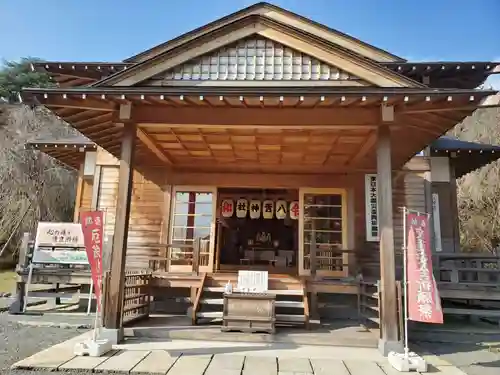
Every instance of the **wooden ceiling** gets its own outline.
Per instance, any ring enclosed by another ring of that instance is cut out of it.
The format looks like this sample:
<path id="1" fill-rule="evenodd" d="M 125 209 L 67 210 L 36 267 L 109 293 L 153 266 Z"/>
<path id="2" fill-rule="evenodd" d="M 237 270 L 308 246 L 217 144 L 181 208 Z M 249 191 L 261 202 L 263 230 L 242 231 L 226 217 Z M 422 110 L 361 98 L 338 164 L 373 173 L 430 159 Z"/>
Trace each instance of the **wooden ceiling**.
<path id="1" fill-rule="evenodd" d="M 232 170 L 290 172 L 298 171 L 307 172 L 333 171 L 357 164 L 370 150 L 364 146 L 369 141 L 373 146 L 375 138 L 375 130 L 369 128 L 356 130 L 334 129 L 327 130 L 313 129 L 248 128 L 244 129 L 217 127 L 162 127 L 145 125 L 141 127 L 169 158 L 170 162 L 178 168 L 189 169 Z"/>

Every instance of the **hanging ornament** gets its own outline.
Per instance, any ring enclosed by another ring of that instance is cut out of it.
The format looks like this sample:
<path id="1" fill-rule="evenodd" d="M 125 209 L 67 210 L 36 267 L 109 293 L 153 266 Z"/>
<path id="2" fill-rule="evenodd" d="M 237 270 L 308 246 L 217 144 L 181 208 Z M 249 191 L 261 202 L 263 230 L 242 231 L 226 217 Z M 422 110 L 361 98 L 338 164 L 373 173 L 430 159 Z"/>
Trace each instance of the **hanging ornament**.
<path id="1" fill-rule="evenodd" d="M 248 201 L 245 199 L 238 199 L 236 205 L 236 216 L 239 218 L 245 218 L 247 214 L 248 208 Z"/>
<path id="2" fill-rule="evenodd" d="M 226 218 L 232 217 L 234 212 L 234 204 L 232 200 L 226 199 L 222 201 L 221 206 L 221 215 Z"/>
<path id="3" fill-rule="evenodd" d="M 297 220 L 299 217 L 300 210 L 298 201 L 294 201 L 290 203 L 289 211 L 290 213 L 290 218 L 294 220 Z"/>
<path id="4" fill-rule="evenodd" d="M 249 208 L 250 212 L 250 218 L 252 219 L 256 219 L 260 218 L 261 212 L 261 201 L 259 200 L 252 200 L 251 199 Z"/>
<path id="5" fill-rule="evenodd" d="M 278 200 L 276 203 L 276 218 L 279 219 L 285 219 L 287 215 L 287 210 L 288 206 L 286 201 L 284 200 Z"/>
<path id="6" fill-rule="evenodd" d="M 263 203 L 263 209 L 262 207 L 263 214 L 263 218 L 266 219 L 272 219 L 274 215 L 274 202 L 271 200 L 265 200 Z"/>

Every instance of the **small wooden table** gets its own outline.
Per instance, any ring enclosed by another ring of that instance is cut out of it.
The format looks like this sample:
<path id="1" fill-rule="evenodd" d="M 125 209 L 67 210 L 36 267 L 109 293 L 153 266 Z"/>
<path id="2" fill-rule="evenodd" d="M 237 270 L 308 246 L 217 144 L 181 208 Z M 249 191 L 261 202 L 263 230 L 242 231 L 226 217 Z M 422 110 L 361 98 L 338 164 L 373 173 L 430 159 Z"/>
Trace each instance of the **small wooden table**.
<path id="1" fill-rule="evenodd" d="M 276 319 L 275 312 L 275 303 L 276 297 L 275 295 L 260 293 L 244 293 L 236 292 L 229 294 L 224 294 L 223 313 L 223 321 L 221 330 L 225 332 L 229 331 L 254 332 L 265 332 L 275 334 L 275 323 Z"/>

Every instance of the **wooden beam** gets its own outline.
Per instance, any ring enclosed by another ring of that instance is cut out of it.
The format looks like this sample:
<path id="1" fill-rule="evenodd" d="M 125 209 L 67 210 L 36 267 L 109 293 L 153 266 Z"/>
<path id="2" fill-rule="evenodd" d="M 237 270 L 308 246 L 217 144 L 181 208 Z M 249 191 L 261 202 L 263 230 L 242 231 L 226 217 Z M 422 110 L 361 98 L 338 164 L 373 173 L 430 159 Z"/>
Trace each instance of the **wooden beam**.
<path id="1" fill-rule="evenodd" d="M 123 302 L 125 275 L 125 267 L 130 211 L 132 191 L 133 176 L 134 172 L 133 166 L 136 135 L 136 125 L 128 123 L 124 129 L 122 137 L 121 152 L 121 157 L 119 163 L 119 182 L 117 195 L 115 224 L 111 257 L 111 276 L 109 284 L 109 303 L 107 307 L 107 314 L 105 323 L 105 327 L 111 329 L 122 329 L 122 324 Z"/>
<path id="2" fill-rule="evenodd" d="M 480 100 L 471 95 L 468 102 L 462 98 L 460 98 L 456 101 L 445 101 L 446 104 L 424 105 L 409 106 L 398 111 L 398 113 L 418 113 L 435 112 L 458 111 L 473 111 L 482 108 L 494 108 L 500 106 L 500 94 L 493 94 L 495 95 L 481 96 Z"/>
<path id="3" fill-rule="evenodd" d="M 363 174 L 353 174 L 349 175 L 339 174 L 284 174 L 242 173 L 207 173 L 176 171 L 169 177 L 169 184 L 176 185 L 196 185 L 207 186 L 230 187 L 238 186 L 244 188 L 260 188 L 264 186 L 276 188 L 298 188 L 306 186 L 311 187 L 328 187 L 343 188 L 353 186 L 359 181 L 363 179 Z"/>
<path id="4" fill-rule="evenodd" d="M 376 129 L 377 125 L 306 125 L 283 125 L 279 126 L 279 130 L 326 130 L 332 131 L 332 130 L 340 132 L 347 130 L 365 130 Z M 143 124 L 139 124 L 139 128 L 148 129 L 153 129 L 157 132 L 160 132 L 163 128 L 166 132 L 170 129 L 181 129 L 186 127 L 200 129 L 219 129 L 222 127 L 217 124 L 182 124 L 148 123 Z M 234 129 L 241 130 L 260 130 L 277 129 L 277 125 L 267 125 L 230 124 L 224 125 L 224 129 L 230 130 Z M 400 128 L 400 125 L 391 125 L 391 128 Z"/>
<path id="5" fill-rule="evenodd" d="M 100 191 L 101 174 L 102 170 L 102 166 L 100 165 L 96 165 L 95 167 L 93 183 L 92 195 L 91 204 L 91 210 L 94 211 L 98 210 L 99 205 Z"/>
<path id="6" fill-rule="evenodd" d="M 80 167 L 78 174 L 77 185 L 76 195 L 75 199 L 74 216 L 74 223 L 78 223 L 79 221 L 79 217 L 82 198 L 83 190 L 83 167 L 84 169 L 83 163 Z"/>
<path id="7" fill-rule="evenodd" d="M 276 108 L 272 109 L 264 108 L 216 108 L 206 107 L 193 109 L 188 107 L 175 108 L 164 106 L 136 106 L 133 111 L 134 122 L 149 127 L 166 127 L 169 123 L 183 126 L 196 124 L 215 125 L 222 127 L 228 126 L 247 125 L 253 127 L 263 125 L 272 125 L 276 127 L 287 126 L 305 126 L 324 125 L 328 126 L 339 125 L 343 126 L 354 125 L 372 126 L 378 123 L 380 114 L 379 108 L 357 108 L 353 110 L 349 108 L 317 108 L 310 110 L 299 108 Z"/>
<path id="8" fill-rule="evenodd" d="M 99 111 L 114 111 L 116 108 L 116 104 L 111 102 L 100 101 L 84 97 L 80 99 L 76 99 L 66 98 L 62 95 L 60 97 L 52 96 L 47 98 L 41 97 L 36 97 L 41 104 L 48 108 L 60 107 L 61 108 L 74 108 L 90 110 Z"/>
<path id="9" fill-rule="evenodd" d="M 372 132 L 367 138 L 365 142 L 354 156 L 348 163 L 348 165 L 352 165 L 363 159 L 373 148 L 375 145 L 377 141 L 377 134 L 376 132 Z"/>
<path id="10" fill-rule="evenodd" d="M 137 136 L 153 154 L 157 156 L 160 160 L 169 165 L 172 165 L 172 161 L 170 159 L 159 147 L 154 140 L 151 139 L 147 133 L 143 130 L 139 128 L 137 130 Z"/>
<path id="11" fill-rule="evenodd" d="M 381 343 L 384 353 L 391 347 L 393 347 L 399 342 L 398 327 L 397 299 L 396 290 L 395 263 L 393 223 L 393 204 L 392 181 L 391 154 L 390 131 L 386 125 L 381 125 L 378 130 L 377 151 L 377 180 L 378 186 L 379 208 L 380 242 L 381 294 L 381 311 L 383 312 L 380 317 Z"/>

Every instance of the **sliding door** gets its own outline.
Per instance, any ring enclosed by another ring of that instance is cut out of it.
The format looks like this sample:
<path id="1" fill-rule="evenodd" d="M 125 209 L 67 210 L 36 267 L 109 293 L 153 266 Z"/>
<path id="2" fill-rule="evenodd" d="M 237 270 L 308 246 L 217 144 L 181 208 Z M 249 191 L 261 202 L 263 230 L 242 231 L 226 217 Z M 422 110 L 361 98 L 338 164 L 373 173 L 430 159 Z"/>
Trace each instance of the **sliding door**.
<path id="1" fill-rule="evenodd" d="M 213 272 L 215 232 L 216 187 L 193 187 L 177 186 L 173 188 L 172 201 L 172 213 L 170 237 L 169 243 L 171 244 L 169 251 L 169 272 L 191 272 L 193 268 L 193 261 L 194 255 L 193 248 L 195 241 L 200 240 L 201 245 L 199 257 L 199 272 Z"/>
<path id="2" fill-rule="evenodd" d="M 313 261 L 318 275 L 343 277 L 347 275 L 347 257 L 342 250 L 346 250 L 347 242 L 347 206 L 346 191 L 342 189 L 310 189 L 304 188 L 299 191 L 300 214 L 299 219 L 299 275 L 310 275 Z"/>

